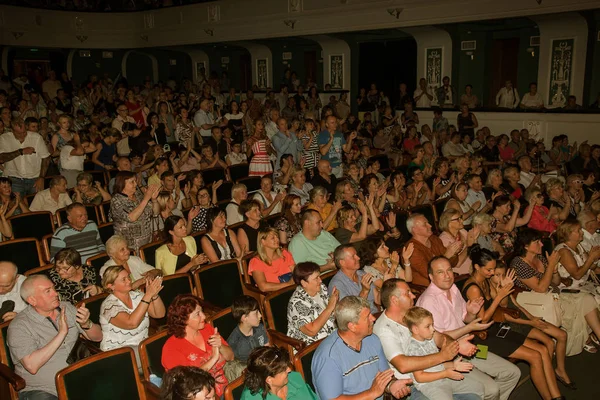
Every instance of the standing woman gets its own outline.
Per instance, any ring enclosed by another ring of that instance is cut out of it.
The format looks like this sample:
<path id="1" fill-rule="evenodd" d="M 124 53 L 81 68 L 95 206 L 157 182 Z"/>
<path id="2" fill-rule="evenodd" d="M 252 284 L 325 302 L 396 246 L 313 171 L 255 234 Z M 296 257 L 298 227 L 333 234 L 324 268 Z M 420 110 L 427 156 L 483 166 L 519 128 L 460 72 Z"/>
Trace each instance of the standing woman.
<path id="1" fill-rule="evenodd" d="M 173 134 L 175 131 L 175 123 L 173 115 L 169 110 L 169 105 L 165 102 L 160 102 L 158 106 L 158 116 L 161 123 L 165 125 L 165 129 L 167 137 L 169 142 L 175 141 L 175 138 Z"/>
<path id="2" fill-rule="evenodd" d="M 103 138 L 100 142 L 96 144 L 96 150 L 92 156 L 92 161 L 95 165 L 94 170 L 105 170 L 112 169 L 117 159 L 117 151 L 116 144 L 121 138 L 121 134 L 116 128 L 105 128 L 102 133 Z"/>
<path id="3" fill-rule="evenodd" d="M 115 234 L 125 237 L 129 245 L 136 253 L 140 247 L 151 242 L 152 236 L 152 226 L 151 221 L 154 214 L 153 206 L 156 202 L 156 209 L 158 205 L 156 201 L 160 189 L 160 185 L 150 185 L 143 194 L 139 189 L 138 191 L 136 175 L 133 172 L 123 171 L 117 174 L 114 187 L 114 194 L 111 200 L 110 212 L 109 213 L 113 221 Z"/>
<path id="4" fill-rule="evenodd" d="M 527 224 L 531 217 L 534 208 L 530 207 L 525 211 L 523 217 L 519 217 L 519 212 L 521 205 L 518 200 L 514 200 L 511 215 L 511 202 L 509 196 L 501 195 L 494 199 L 492 207 L 492 215 L 494 219 L 492 226 L 493 231 L 492 235 L 492 239 L 499 242 L 504 249 L 506 253 L 512 252 L 517 235 L 516 228 Z"/>
<path id="5" fill-rule="evenodd" d="M 186 173 L 186 177 L 187 185 L 189 188 L 189 192 L 185 193 L 186 197 L 183 202 L 183 207 L 188 208 L 194 206 L 198 204 L 198 197 L 200 190 L 204 185 L 203 177 L 201 171 L 197 170 L 191 170 Z"/>
<path id="6" fill-rule="evenodd" d="M 197 250 L 196 243 L 193 237 L 187 235 L 186 222 L 184 218 L 174 215 L 167 218 L 164 223 L 164 229 L 163 234 L 167 242 L 155 251 L 156 268 L 162 270 L 164 276 L 179 273 L 186 273 L 203 263 L 207 262 L 208 258 L 203 254 L 197 254 Z"/>
<path id="7" fill-rule="evenodd" d="M 193 140 L 195 135 L 199 130 L 195 125 L 193 120 L 189 118 L 189 112 L 187 108 L 181 106 L 179 113 L 175 122 L 175 137 L 179 139 L 179 144 L 187 148 L 188 146 L 193 148 L 194 144 Z"/>
<path id="8" fill-rule="evenodd" d="M 458 131 L 461 135 L 468 134 L 473 140 L 474 136 L 474 130 L 478 127 L 478 123 L 477 119 L 473 113 L 469 111 L 469 105 L 462 103 L 460 109 L 461 113 L 457 117 L 457 121 Z"/>
<path id="9" fill-rule="evenodd" d="M 282 213 L 282 217 L 276 222 L 274 226 L 278 230 L 280 242 L 283 245 L 287 245 L 292 238 L 301 230 L 300 217 L 301 209 L 302 209 L 300 196 L 292 194 L 288 194 L 283 201 Z"/>
<path id="10" fill-rule="evenodd" d="M 304 167 L 310 170 L 314 169 L 321 157 L 319 149 L 318 140 L 318 133 L 315 129 L 315 125 L 314 120 L 310 119 L 306 119 L 304 122 L 304 130 L 300 134 L 299 139 L 301 140 L 303 147 L 302 155 L 304 159 Z"/>
<path id="11" fill-rule="evenodd" d="M 150 112 L 147 117 L 147 125 L 146 129 L 149 135 L 155 143 L 161 146 L 167 143 L 167 136 L 170 136 L 171 134 L 164 123 L 160 121 L 159 115 L 155 112 Z"/>
<path id="12" fill-rule="evenodd" d="M 136 98 L 135 92 L 131 89 L 127 91 L 126 95 L 127 101 L 126 99 L 125 105 L 129 111 L 129 115 L 134 119 L 137 126 L 142 127 L 146 125 L 146 121 L 144 119 L 144 115 L 143 111 L 144 107 Z"/>
<path id="13" fill-rule="evenodd" d="M 269 156 L 275 151 L 272 148 L 270 139 L 266 136 L 264 123 L 262 120 L 258 119 L 254 121 L 254 134 L 248 139 L 247 146 L 247 156 L 249 157 L 253 154 L 249 167 L 249 176 L 261 176 L 272 173 L 273 171 Z"/>
<path id="14" fill-rule="evenodd" d="M 5 218 L 8 218 L 12 216 L 30 212 L 30 211 L 24 197 L 21 197 L 20 193 L 12 191 L 12 180 L 7 177 L 0 177 L 0 205 L 6 206 Z"/>
<path id="15" fill-rule="evenodd" d="M 319 116 L 322 105 L 317 89 L 315 86 L 314 86 L 309 89 L 308 101 L 307 99 L 309 109 L 313 114 L 314 118 L 319 121 Z"/>
<path id="16" fill-rule="evenodd" d="M 207 227 L 207 234 L 201 240 L 202 249 L 204 254 L 208 257 L 210 262 L 212 263 L 224 260 L 229 260 L 244 255 L 240 248 L 235 233 L 226 227 L 226 214 L 217 207 L 208 210 L 206 215 Z"/>
<path id="17" fill-rule="evenodd" d="M 514 158 L 515 150 L 509 146 L 509 138 L 505 133 L 499 136 L 497 147 L 499 151 L 499 156 L 501 161 L 505 163 L 514 163 Z"/>
<path id="18" fill-rule="evenodd" d="M 229 105 L 229 112 L 224 115 L 224 121 L 227 125 L 232 131 L 234 139 L 243 137 L 244 119 L 244 113 L 240 111 L 240 106 L 236 100 L 232 100 Z"/>
<path id="19" fill-rule="evenodd" d="M 67 114 L 63 114 L 59 116 L 58 121 L 59 130 L 53 135 L 51 140 L 52 152 L 52 157 L 58 157 L 63 146 L 72 141 L 75 135 L 70 131 L 71 123 L 71 119 Z"/>

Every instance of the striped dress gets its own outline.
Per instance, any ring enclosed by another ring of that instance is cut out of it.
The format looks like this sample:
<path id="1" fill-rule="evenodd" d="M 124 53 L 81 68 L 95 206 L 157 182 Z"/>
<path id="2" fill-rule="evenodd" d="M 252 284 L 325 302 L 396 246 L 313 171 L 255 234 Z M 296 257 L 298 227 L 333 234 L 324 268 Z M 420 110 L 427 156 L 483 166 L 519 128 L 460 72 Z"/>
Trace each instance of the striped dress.
<path id="1" fill-rule="evenodd" d="M 309 170 L 316 167 L 318 162 L 320 159 L 320 153 L 319 146 L 317 140 L 317 136 L 316 132 L 308 133 L 306 131 L 301 139 L 303 143 L 310 142 L 309 148 L 303 150 L 303 154 L 305 161 L 304 167 Z"/>
<path id="2" fill-rule="evenodd" d="M 249 166 L 249 176 L 262 176 L 273 173 L 273 170 L 269 156 L 267 152 L 266 143 L 266 139 L 262 139 L 255 142 L 252 147 L 253 156 Z"/>

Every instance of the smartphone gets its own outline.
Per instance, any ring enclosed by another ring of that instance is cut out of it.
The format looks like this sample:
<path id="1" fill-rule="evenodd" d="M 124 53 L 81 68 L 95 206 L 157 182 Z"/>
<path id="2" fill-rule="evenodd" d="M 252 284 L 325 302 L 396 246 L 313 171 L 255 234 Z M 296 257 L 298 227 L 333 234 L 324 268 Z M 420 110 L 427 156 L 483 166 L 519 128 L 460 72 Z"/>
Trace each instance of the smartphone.
<path id="1" fill-rule="evenodd" d="M 510 326 L 506 325 L 503 325 L 499 330 L 496 335 L 496 336 L 504 339 L 510 330 Z"/>
<path id="2" fill-rule="evenodd" d="M 577 294 L 575 293 L 580 293 L 580 290 L 578 289 L 572 289 L 564 288 L 566 289 L 561 289 L 561 293 L 572 293 Z"/>

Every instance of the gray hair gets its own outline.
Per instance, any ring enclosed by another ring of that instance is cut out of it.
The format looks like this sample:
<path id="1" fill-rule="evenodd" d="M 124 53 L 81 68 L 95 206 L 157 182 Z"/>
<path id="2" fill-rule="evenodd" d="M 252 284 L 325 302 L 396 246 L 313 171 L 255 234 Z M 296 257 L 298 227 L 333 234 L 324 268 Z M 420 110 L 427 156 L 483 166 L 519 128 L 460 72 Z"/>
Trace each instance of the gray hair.
<path id="1" fill-rule="evenodd" d="M 487 224 L 492 222 L 494 218 L 490 215 L 486 213 L 479 213 L 475 215 L 474 215 L 472 219 L 472 225 L 474 226 Z"/>
<path id="2" fill-rule="evenodd" d="M 231 191 L 231 197 L 234 198 L 237 193 L 243 190 L 246 190 L 247 192 L 247 187 L 243 184 L 238 183 L 238 184 L 233 185 Z"/>
<path id="3" fill-rule="evenodd" d="M 66 179 L 64 176 L 60 175 L 54 177 L 50 180 L 49 187 L 51 188 L 59 185 L 64 180 L 66 183 Z"/>
<path id="4" fill-rule="evenodd" d="M 583 229 L 584 229 L 588 222 L 596 220 L 596 218 L 592 212 L 585 210 L 583 210 L 578 214 L 577 219 Z"/>
<path id="5" fill-rule="evenodd" d="M 0 261 L 0 276 L 1 276 L 5 273 L 10 273 L 14 278 L 18 273 L 18 269 L 16 265 L 12 262 L 8 261 Z"/>
<path id="6" fill-rule="evenodd" d="M 424 215 L 419 213 L 414 213 L 410 215 L 406 221 L 406 225 L 407 231 L 411 233 L 412 235 L 412 231 L 415 223 L 415 219 L 419 217 L 424 217 Z"/>
<path id="7" fill-rule="evenodd" d="M 502 173 L 500 169 L 494 169 L 490 171 L 489 170 L 488 176 L 486 181 L 486 185 L 491 185 L 492 180 L 491 180 L 493 176 L 497 175 L 501 177 L 502 177 Z"/>
<path id="8" fill-rule="evenodd" d="M 351 244 L 342 244 L 335 249 L 334 252 L 333 256 L 335 264 L 338 269 L 340 269 L 340 261 L 345 259 L 347 256 L 347 252 L 346 250 L 350 248 L 354 248 L 355 247 Z"/>
<path id="9" fill-rule="evenodd" d="M 116 251 L 117 246 L 121 244 L 121 243 L 125 243 L 126 247 L 128 244 L 127 240 L 125 237 L 118 235 L 114 235 L 108 239 L 105 245 L 107 254 L 112 258 L 113 253 Z"/>
<path id="10" fill-rule="evenodd" d="M 46 275 L 40 274 L 34 274 L 26 278 L 23 282 L 20 289 L 20 295 L 22 299 L 26 302 L 28 302 L 27 299 L 35 295 L 36 287 L 37 287 L 36 283 L 41 280 L 51 281 Z"/>
<path id="11" fill-rule="evenodd" d="M 327 197 L 328 192 L 326 191 L 328 190 L 321 186 L 317 186 L 312 189 L 311 189 L 309 193 L 311 203 L 312 202 L 314 202 L 315 197 L 321 195 Z"/>
<path id="12" fill-rule="evenodd" d="M 352 323 L 356 324 L 359 320 L 360 314 L 364 308 L 370 309 L 370 304 L 366 299 L 356 296 L 346 296 L 337 303 L 335 310 L 335 318 L 338 330 L 343 332 L 348 331 L 348 324 Z"/>

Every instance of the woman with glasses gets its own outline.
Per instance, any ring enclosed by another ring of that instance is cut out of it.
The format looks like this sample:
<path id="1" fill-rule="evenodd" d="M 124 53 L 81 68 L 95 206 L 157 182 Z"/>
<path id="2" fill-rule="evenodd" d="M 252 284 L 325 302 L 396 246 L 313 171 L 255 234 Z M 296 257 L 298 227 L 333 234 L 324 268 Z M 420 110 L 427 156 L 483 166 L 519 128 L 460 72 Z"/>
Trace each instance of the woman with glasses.
<path id="1" fill-rule="evenodd" d="M 564 185 L 562 180 L 557 178 L 550 178 L 545 185 L 545 189 L 547 197 L 545 200 L 544 205 L 549 209 L 551 218 L 552 218 L 558 221 L 563 221 L 570 217 L 575 218 L 577 217 L 577 212 L 568 192 L 564 190 Z"/>
<path id="2" fill-rule="evenodd" d="M 545 232 L 551 234 L 556 230 L 559 221 L 554 218 L 551 218 L 549 210 L 544 204 L 544 197 L 540 189 L 534 188 L 525 193 L 526 200 L 529 204 L 529 208 L 533 207 L 532 217 L 527 225 L 530 228 L 535 229 L 541 232 Z"/>
<path id="3" fill-rule="evenodd" d="M 66 301 L 75 304 L 89 297 L 100 293 L 104 290 L 99 285 L 100 281 L 94 269 L 87 266 L 82 265 L 81 257 L 78 251 L 72 248 L 63 248 L 54 256 L 54 268 L 49 272 L 50 278 L 55 285 L 55 289 L 59 294 L 62 301 Z"/>
<path id="4" fill-rule="evenodd" d="M 109 201 L 111 197 L 107 190 L 103 187 L 99 181 L 94 182 L 91 174 L 83 172 L 78 175 L 76 179 L 77 183 L 74 189 L 73 201 L 81 203 L 85 205 L 99 205 L 105 201 Z"/>
<path id="5" fill-rule="evenodd" d="M 461 212 L 461 216 L 465 225 L 471 225 L 472 217 L 477 211 L 481 207 L 480 201 L 477 201 L 471 205 L 470 205 L 465 201 L 467 197 L 468 193 L 468 186 L 465 182 L 461 182 L 452 189 L 452 194 L 450 199 L 446 203 L 444 210 L 451 209 L 457 210 Z"/>
<path id="6" fill-rule="evenodd" d="M 462 243 L 462 250 L 459 250 L 458 257 L 458 261 L 453 269 L 454 272 L 460 274 L 471 274 L 472 264 L 471 260 L 468 256 L 468 248 L 477 242 L 477 238 L 478 234 L 477 230 L 471 230 L 467 232 L 464 228 L 462 212 L 455 209 L 447 209 L 441 214 L 439 222 L 439 227 L 442 232 L 439 237 L 443 244 L 447 248 L 456 242 Z"/>
<path id="7" fill-rule="evenodd" d="M 228 383 L 224 370 L 225 363 L 234 359 L 234 354 L 231 348 L 212 325 L 206 322 L 206 316 L 203 312 L 200 299 L 191 294 L 183 294 L 176 297 L 168 308 L 167 317 L 167 328 L 170 335 L 162 349 L 161 363 L 167 372 L 179 366 L 188 366 L 197 367 L 209 373 L 215 379 L 215 390 L 217 398 L 221 398 Z"/>

